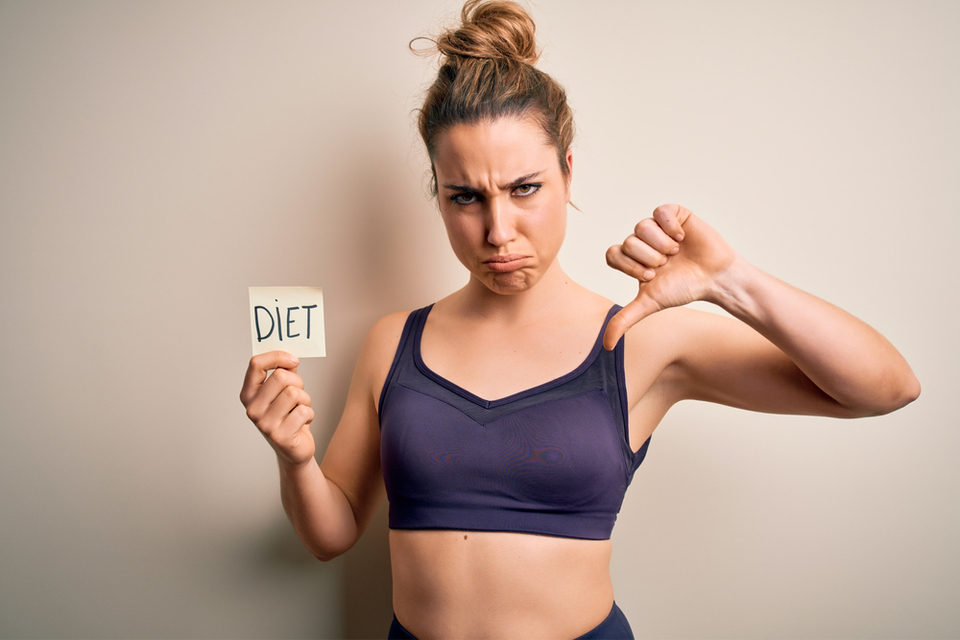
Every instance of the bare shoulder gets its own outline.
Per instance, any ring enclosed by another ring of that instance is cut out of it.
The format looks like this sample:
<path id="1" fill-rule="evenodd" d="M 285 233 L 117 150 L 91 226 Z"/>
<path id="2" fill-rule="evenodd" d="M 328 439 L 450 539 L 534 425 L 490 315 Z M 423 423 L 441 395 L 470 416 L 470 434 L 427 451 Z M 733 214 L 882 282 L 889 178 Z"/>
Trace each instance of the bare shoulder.
<path id="1" fill-rule="evenodd" d="M 397 347 L 406 321 L 410 313 L 409 311 L 401 311 L 390 314 L 379 319 L 372 327 L 368 333 L 363 350 L 376 353 L 388 352 L 391 359 Z"/>
<path id="2" fill-rule="evenodd" d="M 363 382 L 368 391 L 374 399 L 378 398 L 395 356 L 409 311 L 402 311 L 390 314 L 381 318 L 373 325 L 368 333 L 364 343 L 356 366 L 355 377 Z"/>
<path id="3" fill-rule="evenodd" d="M 569 307 L 574 313 L 587 315 L 590 319 L 591 324 L 596 322 L 597 319 L 603 320 L 610 312 L 615 303 L 606 297 L 591 290 L 581 287 L 582 291 Z"/>

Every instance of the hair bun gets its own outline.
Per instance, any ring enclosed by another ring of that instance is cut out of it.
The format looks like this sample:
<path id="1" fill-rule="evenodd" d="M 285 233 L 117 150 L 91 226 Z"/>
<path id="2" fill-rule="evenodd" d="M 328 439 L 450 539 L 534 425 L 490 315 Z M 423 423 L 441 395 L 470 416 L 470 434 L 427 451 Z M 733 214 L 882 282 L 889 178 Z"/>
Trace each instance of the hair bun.
<path id="1" fill-rule="evenodd" d="M 437 50 L 450 58 L 459 57 L 516 60 L 533 66 L 539 58 L 535 37 L 535 23 L 525 10 L 517 3 L 506 0 L 470 0 L 462 7 L 462 24 L 457 28 L 446 31 L 436 41 Z"/>

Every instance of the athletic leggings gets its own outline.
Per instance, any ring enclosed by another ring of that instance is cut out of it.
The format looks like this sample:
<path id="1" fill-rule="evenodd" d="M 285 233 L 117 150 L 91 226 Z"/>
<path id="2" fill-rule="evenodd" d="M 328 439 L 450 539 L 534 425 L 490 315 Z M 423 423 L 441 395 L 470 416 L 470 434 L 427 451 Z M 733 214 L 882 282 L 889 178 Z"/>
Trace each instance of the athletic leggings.
<path id="1" fill-rule="evenodd" d="M 635 640 L 628 621 L 615 602 L 611 611 L 605 620 L 592 630 L 580 636 L 575 640 Z M 388 640 L 416 640 L 415 636 L 411 634 L 402 626 L 394 615 L 388 636 Z"/>

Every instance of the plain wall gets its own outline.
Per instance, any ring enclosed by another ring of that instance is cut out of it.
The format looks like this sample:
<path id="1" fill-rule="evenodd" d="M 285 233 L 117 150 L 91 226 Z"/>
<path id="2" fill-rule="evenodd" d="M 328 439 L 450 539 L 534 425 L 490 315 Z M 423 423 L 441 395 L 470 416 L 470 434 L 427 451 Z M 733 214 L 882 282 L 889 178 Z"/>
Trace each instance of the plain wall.
<path id="1" fill-rule="evenodd" d="M 426 170 L 412 115 L 435 64 L 407 52 L 409 39 L 432 32 L 459 7 L 456 2 L 14 2 L 0 1 L 0 355 L 0 635 L 7 637 L 243 638 L 384 636 L 390 618 L 383 512 L 357 548 L 331 563 L 318 564 L 298 543 L 280 508 L 274 457 L 236 399 L 250 350 L 246 294 L 249 285 L 318 285 L 325 292 L 328 356 L 300 366 L 318 414 L 313 430 L 325 443 L 338 417 L 361 339 L 377 316 L 430 303 L 465 283 L 426 188 Z M 755 265 L 862 316 L 903 351 L 925 387 L 919 401 L 890 416 L 854 421 L 759 415 L 699 403 L 675 407 L 658 430 L 620 513 L 612 568 L 618 599 L 639 638 L 936 637 L 959 636 L 960 432 L 951 399 L 958 376 L 957 306 L 960 222 L 960 4 L 954 1 L 728 2 L 542 2 L 533 5 L 546 69 L 566 85 L 578 123 L 570 229 L 561 260 L 572 278 L 624 304 L 636 294 L 634 284 L 605 266 L 602 254 L 659 204 L 678 201 L 699 214 Z"/>

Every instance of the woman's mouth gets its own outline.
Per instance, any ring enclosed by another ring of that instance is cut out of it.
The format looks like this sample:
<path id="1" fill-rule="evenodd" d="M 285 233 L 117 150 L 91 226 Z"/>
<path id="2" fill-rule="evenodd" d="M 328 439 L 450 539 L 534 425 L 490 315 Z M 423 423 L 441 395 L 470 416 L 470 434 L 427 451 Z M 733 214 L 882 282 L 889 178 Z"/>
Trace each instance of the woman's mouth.
<path id="1" fill-rule="evenodd" d="M 494 256 L 484 261 L 484 265 L 492 271 L 503 273 L 513 271 L 522 267 L 527 263 L 529 257 L 519 254 L 510 254 Z"/>

